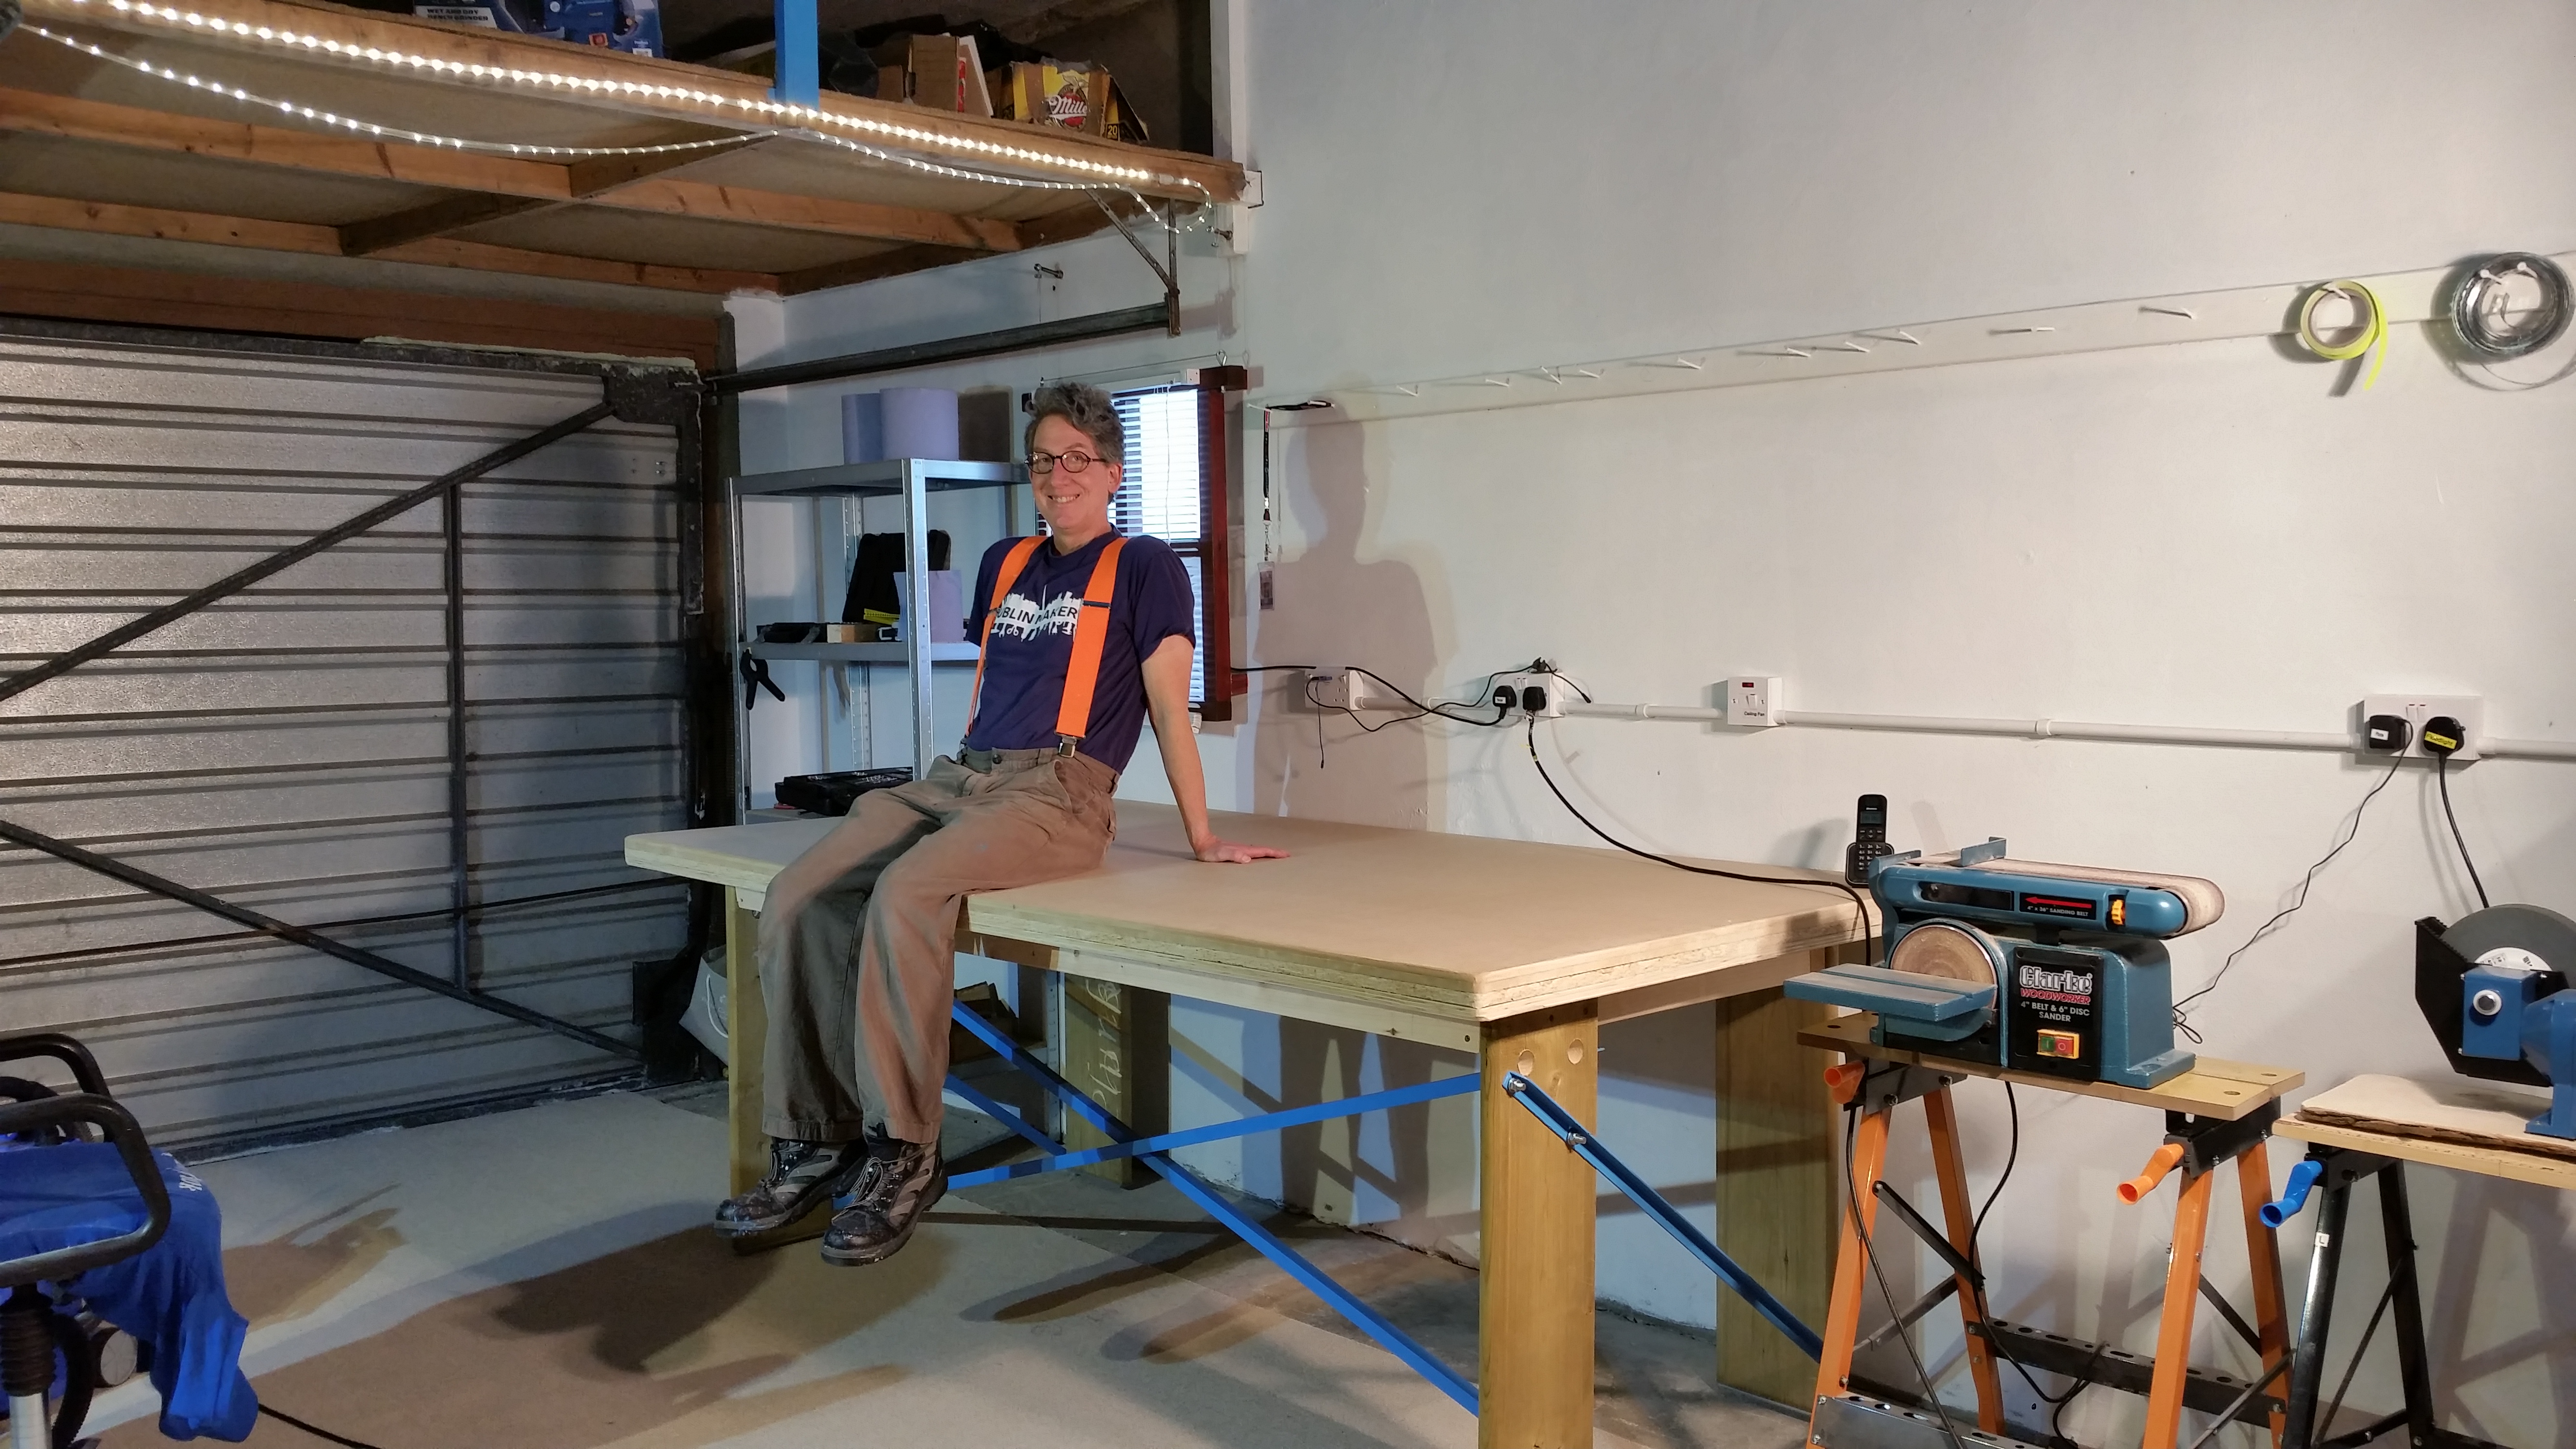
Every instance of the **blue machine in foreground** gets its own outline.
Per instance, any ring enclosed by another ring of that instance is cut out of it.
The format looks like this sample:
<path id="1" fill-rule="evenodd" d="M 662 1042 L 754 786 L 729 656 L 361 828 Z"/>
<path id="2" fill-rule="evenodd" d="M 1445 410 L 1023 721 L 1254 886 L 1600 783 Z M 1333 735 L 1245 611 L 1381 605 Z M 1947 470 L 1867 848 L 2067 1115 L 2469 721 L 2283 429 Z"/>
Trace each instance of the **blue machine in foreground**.
<path id="1" fill-rule="evenodd" d="M 2218 920 L 2225 903 L 2216 885 L 2198 878 L 2011 860 L 1999 837 L 1944 860 L 1925 861 L 1919 851 L 1873 861 L 1870 880 L 1887 941 L 1883 966 L 1844 965 L 1790 980 L 1787 995 L 1875 1011 L 1874 1042 L 2008 1069 L 2148 1088 L 2189 1070 L 2195 1057 L 2174 1045 L 2169 955 L 2162 942 Z"/>
<path id="2" fill-rule="evenodd" d="M 2456 1070 L 2471 1077 L 2552 1088 L 2551 1110 L 2529 1121 L 2529 1132 L 2576 1140 L 2576 990 L 2570 990 L 2569 972 L 2576 969 L 2576 923 L 2556 912 L 2530 905 L 2508 904 L 2478 910 L 2447 927 L 2432 917 L 2417 921 L 2416 1001 Z"/>

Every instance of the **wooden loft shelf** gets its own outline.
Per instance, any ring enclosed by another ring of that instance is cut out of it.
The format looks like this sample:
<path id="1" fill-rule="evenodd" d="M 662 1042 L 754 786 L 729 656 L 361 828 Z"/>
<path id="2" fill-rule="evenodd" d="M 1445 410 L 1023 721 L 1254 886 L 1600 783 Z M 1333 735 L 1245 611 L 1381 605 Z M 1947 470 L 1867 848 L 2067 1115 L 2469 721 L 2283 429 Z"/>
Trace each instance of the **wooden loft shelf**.
<path id="1" fill-rule="evenodd" d="M 1095 194 L 1134 208 L 1126 193 L 1186 203 L 1234 200 L 1243 176 L 1230 162 L 828 92 L 815 112 L 780 114 L 761 78 L 490 30 L 293 0 L 209 0 L 177 11 L 138 0 L 26 0 L 25 29 L 0 44 L 0 223 L 720 295 L 741 290 L 799 293 L 1070 239 L 1109 224 Z M 85 53 L 33 32 L 37 25 L 123 59 L 300 108 L 296 114 Z M 931 165 L 1006 175 L 1008 182 L 962 178 L 832 144 L 823 135 Z M 526 147 L 519 155 L 402 138 L 404 134 Z M 385 128 L 380 135 L 304 117 L 302 107 Z"/>

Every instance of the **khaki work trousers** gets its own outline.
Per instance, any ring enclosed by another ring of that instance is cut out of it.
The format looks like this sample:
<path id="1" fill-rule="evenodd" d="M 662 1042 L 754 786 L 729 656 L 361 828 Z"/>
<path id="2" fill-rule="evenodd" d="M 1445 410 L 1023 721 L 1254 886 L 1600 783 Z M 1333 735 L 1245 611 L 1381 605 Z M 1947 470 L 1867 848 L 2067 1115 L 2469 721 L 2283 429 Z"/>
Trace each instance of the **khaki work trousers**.
<path id="1" fill-rule="evenodd" d="M 856 1141 L 870 1125 L 910 1142 L 937 1141 L 949 1055 L 955 933 L 966 894 L 1061 879 L 1099 866 L 1114 834 L 1114 770 L 1085 756 L 1031 751 L 966 752 L 970 764 L 940 756 L 924 779 L 860 796 L 841 829 L 861 834 L 865 858 L 790 920 L 763 923 L 757 962 L 767 1011 L 763 1130 L 774 1138 L 827 1142 Z"/>

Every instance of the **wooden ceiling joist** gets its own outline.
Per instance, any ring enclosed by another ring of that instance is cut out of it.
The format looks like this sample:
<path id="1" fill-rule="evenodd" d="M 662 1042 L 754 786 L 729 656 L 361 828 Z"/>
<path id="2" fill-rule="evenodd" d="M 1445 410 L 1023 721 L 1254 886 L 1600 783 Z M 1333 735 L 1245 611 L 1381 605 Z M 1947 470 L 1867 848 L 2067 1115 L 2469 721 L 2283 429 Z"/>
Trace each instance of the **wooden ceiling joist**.
<path id="1" fill-rule="evenodd" d="M 890 101 L 830 94 L 813 107 L 782 107 L 760 77 L 309 0 L 194 0 L 189 10 L 117 0 L 23 0 L 28 21 L 71 25 L 70 47 L 12 45 L 0 76 L 0 169 L 0 222 L 319 257 L 380 259 L 479 271 L 698 293 L 809 291 L 1043 246 L 1107 225 L 1096 198 L 1143 194 L 1155 205 L 1232 201 L 1245 184 L 1241 168 L 1216 159 Z M 297 262 L 290 269 L 318 277 L 349 274 L 347 266 Z M 1127 0 L 1067 0 L 1078 8 Z"/>
<path id="2" fill-rule="evenodd" d="M 0 192 L 0 223 L 326 256 L 350 256 L 338 227 Z M 487 271 L 722 295 L 741 290 L 777 291 L 778 278 L 758 273 L 654 265 L 522 250 L 448 238 L 428 238 L 404 242 L 371 253 L 376 259 Z"/>
<path id="3" fill-rule="evenodd" d="M 179 37 L 208 46 L 282 53 L 248 37 L 264 27 L 337 43 L 352 57 L 374 50 L 414 56 L 445 65 L 542 72 L 563 78 L 543 91 L 517 90 L 569 107 L 663 118 L 761 134 L 770 124 L 751 109 L 770 102 L 770 83 L 764 78 L 480 28 L 421 21 L 378 12 L 277 0 L 194 0 L 187 25 L 86 0 L 24 0 L 27 19 L 75 24 L 134 34 Z M 1237 200 L 1244 182 L 1239 166 L 1209 157 L 1141 148 L 989 118 L 947 113 L 898 102 L 826 93 L 818 105 L 823 117 L 899 127 L 907 137 L 881 139 L 878 144 L 916 148 L 966 165 L 1021 165 L 991 159 L 977 148 L 995 144 L 1084 163 L 1110 163 L 1142 174 L 1103 179 L 1103 183 L 1188 202 Z M 452 85 L 467 92 L 486 88 L 477 82 L 436 82 L 416 68 L 388 67 L 382 73 Z M 1085 180 L 1080 168 L 1057 172 L 1041 163 L 1032 172 Z M 334 63 L 376 69 L 370 61 L 330 60 Z"/>
<path id="4" fill-rule="evenodd" d="M 222 121 L 21 90 L 0 89 L 0 129 L 312 172 L 390 180 L 474 193 L 355 223 L 345 228 L 352 253 L 365 254 L 536 209 L 543 203 L 588 205 L 910 244 L 927 243 L 981 252 L 1013 251 L 1025 245 L 1017 224 L 919 209 L 748 189 L 655 174 L 708 159 L 699 151 L 587 159 L 570 165 L 467 153 L 410 143 L 345 138 L 244 122 Z"/>

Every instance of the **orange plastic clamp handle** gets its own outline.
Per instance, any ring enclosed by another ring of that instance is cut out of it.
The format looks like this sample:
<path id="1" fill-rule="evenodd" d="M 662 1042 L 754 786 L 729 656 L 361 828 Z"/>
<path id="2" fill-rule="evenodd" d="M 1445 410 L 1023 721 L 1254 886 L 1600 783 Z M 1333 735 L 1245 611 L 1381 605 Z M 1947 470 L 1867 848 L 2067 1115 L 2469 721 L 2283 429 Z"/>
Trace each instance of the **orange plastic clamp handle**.
<path id="1" fill-rule="evenodd" d="M 1824 1079 L 1837 1105 L 1848 1105 L 1854 1100 L 1859 1086 L 1866 1075 L 1866 1064 L 1858 1062 L 1849 1062 L 1826 1068 Z"/>
<path id="2" fill-rule="evenodd" d="M 2137 1177 L 2118 1185 L 2118 1195 L 2123 1203 L 2134 1205 L 2152 1191 L 2182 1160 L 2185 1151 L 2180 1143 L 2166 1143 L 2152 1155 L 2143 1171 Z"/>

